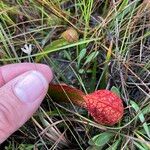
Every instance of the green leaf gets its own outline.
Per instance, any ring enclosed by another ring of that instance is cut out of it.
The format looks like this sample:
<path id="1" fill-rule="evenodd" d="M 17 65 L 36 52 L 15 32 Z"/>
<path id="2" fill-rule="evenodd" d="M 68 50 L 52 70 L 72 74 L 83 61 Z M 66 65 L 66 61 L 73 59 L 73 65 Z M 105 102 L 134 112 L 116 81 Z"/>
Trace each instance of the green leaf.
<path id="1" fill-rule="evenodd" d="M 84 64 L 85 65 L 89 63 L 96 58 L 99 53 L 98 51 L 95 51 L 93 52 L 89 55 L 88 55 Z"/>
<path id="2" fill-rule="evenodd" d="M 82 74 L 86 71 L 84 69 L 80 69 L 77 71 L 81 74 Z"/>
<path id="3" fill-rule="evenodd" d="M 136 147 L 140 150 L 148 150 L 150 149 L 145 149 L 145 147 L 144 147 L 138 143 L 134 141 L 135 142 L 133 142 Z"/>
<path id="4" fill-rule="evenodd" d="M 141 112 L 139 107 L 134 101 L 130 100 L 130 103 L 132 107 L 133 107 L 136 112 L 138 112 L 138 116 L 140 120 L 143 124 L 143 127 L 145 131 L 149 138 L 150 138 L 150 133 L 149 128 L 146 122 L 145 123 L 145 119 L 143 113 Z"/>
<path id="5" fill-rule="evenodd" d="M 59 48 L 68 44 L 70 43 L 68 42 L 64 39 L 59 39 L 57 40 L 56 40 L 52 42 L 43 49 L 44 52 L 51 51 L 51 50 Z M 36 62 L 39 62 L 43 57 L 49 55 L 47 54 L 43 55 L 45 54 L 41 54 L 41 55 L 36 57 Z"/>
<path id="6" fill-rule="evenodd" d="M 118 88 L 114 86 L 111 88 L 111 91 L 115 93 L 120 97 L 120 92 Z"/>
<path id="7" fill-rule="evenodd" d="M 66 58 L 67 59 L 70 61 L 72 60 L 71 57 L 71 55 L 68 51 L 64 50 L 64 55 Z"/>
<path id="8" fill-rule="evenodd" d="M 150 112 L 150 103 L 149 105 L 142 109 L 143 116 L 144 115 L 149 114 Z"/>
<path id="9" fill-rule="evenodd" d="M 105 150 L 117 150 L 119 145 L 121 141 L 121 139 L 119 139 L 108 148 Z"/>
<path id="10" fill-rule="evenodd" d="M 106 132 L 99 134 L 95 136 L 91 139 L 90 139 L 88 143 L 91 145 L 99 146 L 103 146 L 109 142 L 110 140 L 114 135 L 114 134 L 109 132 Z"/>
<path id="11" fill-rule="evenodd" d="M 86 53 L 86 49 L 85 48 L 81 50 L 78 57 L 78 67 L 80 64 L 81 60 L 85 57 Z"/>

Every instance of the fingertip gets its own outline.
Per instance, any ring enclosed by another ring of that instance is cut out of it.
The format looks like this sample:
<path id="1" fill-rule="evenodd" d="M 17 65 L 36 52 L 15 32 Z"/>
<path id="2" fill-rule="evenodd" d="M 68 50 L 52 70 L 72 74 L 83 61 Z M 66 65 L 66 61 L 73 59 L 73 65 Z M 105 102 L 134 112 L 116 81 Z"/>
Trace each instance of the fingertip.
<path id="1" fill-rule="evenodd" d="M 44 75 L 48 82 L 50 82 L 52 80 L 53 76 L 52 70 L 48 65 L 35 63 L 20 63 L 16 64 L 11 64 L 0 67 L 0 87 L 2 86 L 13 79 L 22 74 L 28 71 L 35 70 L 39 71 Z"/>
<path id="2" fill-rule="evenodd" d="M 49 83 L 45 77 L 41 72 L 37 71 L 30 71 L 21 75 L 13 80 L 12 84 L 12 88 L 13 92 L 12 92 L 18 99 L 19 100 L 23 102 L 29 103 L 33 103 L 35 101 L 39 100 L 39 97 L 44 97 L 46 95 Z M 37 103 L 41 102 L 42 99 Z M 36 92 L 35 90 L 36 88 Z"/>
<path id="3" fill-rule="evenodd" d="M 51 68 L 47 65 L 43 64 L 37 64 L 38 68 L 37 66 L 38 70 L 39 71 L 44 75 L 48 82 L 49 83 L 53 78 L 53 72 Z"/>

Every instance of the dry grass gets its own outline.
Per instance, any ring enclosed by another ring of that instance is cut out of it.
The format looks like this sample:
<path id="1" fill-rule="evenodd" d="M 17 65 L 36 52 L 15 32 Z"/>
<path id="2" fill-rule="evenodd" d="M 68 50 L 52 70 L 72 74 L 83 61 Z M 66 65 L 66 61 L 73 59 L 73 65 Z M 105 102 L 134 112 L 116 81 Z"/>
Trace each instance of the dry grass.
<path id="1" fill-rule="evenodd" d="M 37 150 L 54 149 L 65 149 L 76 150 L 80 149 L 97 150 L 127 150 L 131 149 L 150 150 L 150 109 L 150 53 L 150 23 L 149 0 L 142 1 L 136 0 L 131 1 L 127 0 L 108 0 L 104 1 L 92 0 L 87 1 L 83 0 L 29 0 L 31 1 L 20 0 L 14 1 L 4 0 L 0 2 L 0 57 L 1 65 L 20 62 L 38 62 L 45 63 L 53 68 L 55 75 L 53 82 L 58 83 L 62 82 L 80 89 L 87 93 L 91 92 L 97 89 L 103 88 L 110 89 L 113 85 L 118 89 L 124 102 L 125 110 L 124 116 L 120 123 L 112 127 L 104 127 L 92 121 L 92 120 L 85 110 L 77 107 L 72 104 L 57 103 L 50 98 L 48 94 L 37 113 L 18 131 L 11 136 L 1 147 L 1 149 L 12 150 L 28 150 L 33 149 Z M 74 28 L 79 33 L 79 40 L 71 43 L 61 38 L 62 33 L 70 27 Z M 27 55 L 21 51 L 25 44 L 32 44 L 32 55 Z"/>

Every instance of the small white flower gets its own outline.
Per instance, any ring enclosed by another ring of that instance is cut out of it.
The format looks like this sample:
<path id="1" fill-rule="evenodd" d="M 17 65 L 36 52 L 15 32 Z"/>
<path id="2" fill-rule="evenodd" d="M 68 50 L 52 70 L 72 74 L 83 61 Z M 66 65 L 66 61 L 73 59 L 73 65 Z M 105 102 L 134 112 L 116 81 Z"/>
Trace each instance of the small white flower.
<path id="1" fill-rule="evenodd" d="M 22 51 L 27 54 L 30 55 L 32 51 L 32 44 L 27 45 L 26 43 L 24 46 L 24 48 L 21 48 Z"/>

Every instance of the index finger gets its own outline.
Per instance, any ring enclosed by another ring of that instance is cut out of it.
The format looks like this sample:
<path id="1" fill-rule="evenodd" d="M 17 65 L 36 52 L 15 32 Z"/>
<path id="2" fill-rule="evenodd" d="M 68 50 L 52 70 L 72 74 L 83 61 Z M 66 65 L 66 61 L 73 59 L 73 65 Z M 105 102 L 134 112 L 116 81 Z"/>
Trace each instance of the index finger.
<path id="1" fill-rule="evenodd" d="M 17 64 L 13 64 L 7 65 L 0 67 L 0 87 L 1 87 L 8 82 L 14 78 L 26 72 L 31 70 L 35 70 L 40 72 L 44 75 L 47 80 L 52 80 L 48 78 L 51 76 L 52 79 L 53 77 L 53 75 L 51 69 L 50 70 L 49 66 L 43 64 L 31 63 L 19 63 Z"/>

